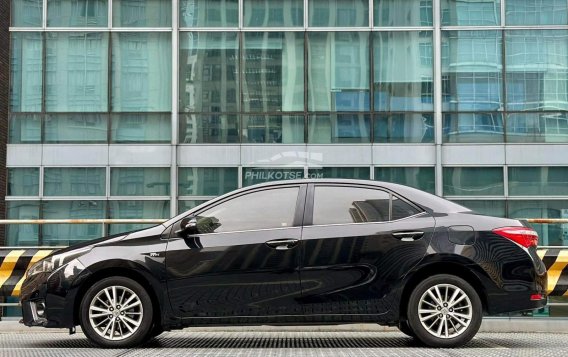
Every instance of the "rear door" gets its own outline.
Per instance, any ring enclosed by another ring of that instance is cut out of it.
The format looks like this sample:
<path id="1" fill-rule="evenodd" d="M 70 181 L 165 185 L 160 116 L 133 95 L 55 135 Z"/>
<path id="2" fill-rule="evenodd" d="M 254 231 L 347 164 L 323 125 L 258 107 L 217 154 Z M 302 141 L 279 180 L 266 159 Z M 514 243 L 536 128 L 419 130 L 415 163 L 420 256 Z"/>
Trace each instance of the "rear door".
<path id="1" fill-rule="evenodd" d="M 405 200 L 384 189 L 380 189 L 375 186 L 331 184 L 311 184 L 309 188 L 302 237 L 303 250 L 300 272 L 302 284 L 303 305 L 306 315 L 334 315 L 338 320 L 343 315 L 377 315 L 386 313 L 393 302 L 389 300 L 391 291 L 398 281 L 415 265 L 422 259 L 426 252 L 435 226 L 435 221 L 432 216 Z"/>

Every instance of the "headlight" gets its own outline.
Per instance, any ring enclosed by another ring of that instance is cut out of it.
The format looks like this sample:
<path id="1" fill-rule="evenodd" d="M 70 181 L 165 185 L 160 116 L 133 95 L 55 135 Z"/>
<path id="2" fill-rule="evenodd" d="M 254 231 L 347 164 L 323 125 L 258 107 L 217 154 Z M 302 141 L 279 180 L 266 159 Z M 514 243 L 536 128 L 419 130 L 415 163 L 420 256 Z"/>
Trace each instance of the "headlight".
<path id="1" fill-rule="evenodd" d="M 58 254 L 57 253 L 49 257 L 43 259 L 31 266 L 27 273 L 27 278 L 37 274 L 42 273 L 49 273 L 63 266 L 71 261 L 88 252 L 93 248 L 90 246 L 88 247 L 82 248 Z"/>

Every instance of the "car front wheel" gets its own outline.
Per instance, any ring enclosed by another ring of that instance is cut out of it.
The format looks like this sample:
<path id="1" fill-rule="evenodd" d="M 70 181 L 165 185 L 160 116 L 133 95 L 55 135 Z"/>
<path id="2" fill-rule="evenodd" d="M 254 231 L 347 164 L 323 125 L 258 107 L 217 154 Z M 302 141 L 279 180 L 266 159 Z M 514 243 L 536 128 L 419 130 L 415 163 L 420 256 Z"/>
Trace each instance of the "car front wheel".
<path id="1" fill-rule="evenodd" d="M 424 344 L 433 347 L 455 347 L 464 345 L 472 339 L 479 329 L 482 319 L 482 305 L 479 296 L 470 284 L 457 276 L 441 274 L 427 278 L 419 284 L 410 295 L 407 312 L 408 322 L 416 337 Z"/>
<path id="2" fill-rule="evenodd" d="M 88 289 L 83 298 L 80 306 L 81 326 L 84 333 L 90 340 L 101 347 L 114 348 L 124 348 L 138 345 L 143 342 L 149 334 L 152 325 L 153 307 L 150 297 L 144 288 L 134 280 L 124 277 L 110 277 L 101 280 Z"/>

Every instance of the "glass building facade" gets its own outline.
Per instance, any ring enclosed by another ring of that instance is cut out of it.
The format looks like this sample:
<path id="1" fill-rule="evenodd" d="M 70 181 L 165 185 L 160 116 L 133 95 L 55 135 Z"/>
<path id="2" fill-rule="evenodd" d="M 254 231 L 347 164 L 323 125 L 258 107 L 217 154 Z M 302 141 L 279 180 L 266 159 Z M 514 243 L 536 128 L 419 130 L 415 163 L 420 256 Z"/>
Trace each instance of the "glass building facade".
<path id="1" fill-rule="evenodd" d="M 273 180 L 309 177 L 334 177 L 382 180 L 410 185 L 448 198 L 482 213 L 499 216 L 535 218 L 568 218 L 568 2 L 555 0 L 38 0 L 11 0 L 10 80 L 6 218 L 166 218 L 238 187 Z M 134 228 L 140 225 L 85 225 L 6 225 L 6 246 L 64 245 Z M 568 225 L 538 226 L 542 245 L 568 245 Z"/>

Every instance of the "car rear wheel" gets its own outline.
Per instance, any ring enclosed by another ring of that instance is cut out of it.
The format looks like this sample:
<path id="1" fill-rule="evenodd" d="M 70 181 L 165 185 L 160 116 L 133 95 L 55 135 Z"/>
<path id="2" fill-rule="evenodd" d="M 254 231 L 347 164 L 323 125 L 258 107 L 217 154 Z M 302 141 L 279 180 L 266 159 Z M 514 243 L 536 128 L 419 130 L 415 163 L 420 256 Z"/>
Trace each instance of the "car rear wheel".
<path id="1" fill-rule="evenodd" d="M 455 347 L 464 345 L 472 339 L 479 329 L 482 319 L 482 305 L 479 296 L 470 284 L 461 278 L 451 275 L 442 274 L 427 278 L 418 285 L 410 295 L 407 312 L 408 322 L 417 339 L 426 345 L 434 347 Z"/>
<path id="2" fill-rule="evenodd" d="M 150 333 L 152 326 L 153 307 L 150 297 L 144 288 L 134 280 L 124 277 L 109 277 L 98 282 L 88 289 L 83 298 L 80 306 L 81 326 L 84 333 L 92 342 L 102 347 L 115 348 L 122 348 L 136 346 L 143 342 Z"/>

